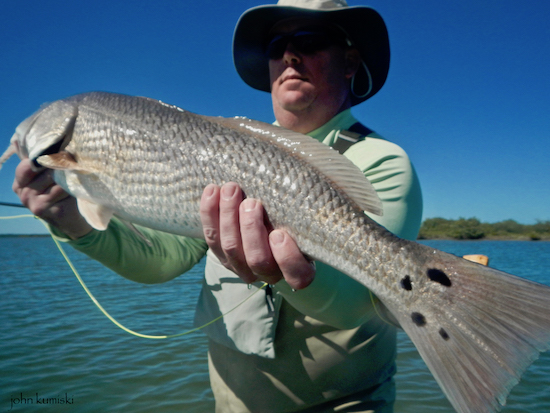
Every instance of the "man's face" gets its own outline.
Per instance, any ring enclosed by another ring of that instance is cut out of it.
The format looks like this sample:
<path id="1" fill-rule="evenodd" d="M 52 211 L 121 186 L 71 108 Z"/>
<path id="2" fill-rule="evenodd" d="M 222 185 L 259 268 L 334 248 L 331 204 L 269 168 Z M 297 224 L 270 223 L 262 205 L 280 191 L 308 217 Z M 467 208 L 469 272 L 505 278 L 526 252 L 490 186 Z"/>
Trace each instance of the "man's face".
<path id="1" fill-rule="evenodd" d="M 346 51 L 342 46 L 332 43 L 327 47 L 312 53 L 306 49 L 302 51 L 290 40 L 285 48 L 269 60 L 269 67 L 273 105 L 276 116 L 279 109 L 297 114 L 305 111 L 315 114 L 317 109 L 334 109 L 336 114 L 349 96 L 349 80 L 357 70 L 355 62 L 350 62 L 349 54 L 357 51 Z M 312 27 L 312 23 L 304 21 L 290 21 L 285 23 L 280 23 L 272 30 L 271 39 L 278 35 L 306 32 Z"/>

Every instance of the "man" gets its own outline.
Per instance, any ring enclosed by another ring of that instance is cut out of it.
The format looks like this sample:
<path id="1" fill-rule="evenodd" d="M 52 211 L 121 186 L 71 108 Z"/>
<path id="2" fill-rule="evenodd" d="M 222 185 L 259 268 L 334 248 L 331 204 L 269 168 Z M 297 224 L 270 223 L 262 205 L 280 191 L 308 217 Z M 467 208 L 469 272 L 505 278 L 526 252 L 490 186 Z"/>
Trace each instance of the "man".
<path id="1" fill-rule="evenodd" d="M 206 242 L 145 229 L 140 229 L 153 245 L 149 248 L 115 218 L 105 232 L 93 231 L 77 212 L 74 200 L 53 183 L 48 172 L 37 175 L 30 170 L 28 161 L 22 161 L 16 171 L 14 190 L 33 213 L 47 220 L 60 238 L 126 277 L 139 282 L 163 282 L 182 274 L 207 254 L 204 283 L 197 308 L 196 323 L 201 325 L 226 312 L 266 282 L 271 285 L 206 329 L 209 340 L 209 367 L 217 412 L 319 412 L 342 411 L 389 413 L 393 407 L 396 340 L 396 328 L 385 321 L 384 309 L 364 286 L 322 263 L 312 263 L 302 255 L 291 237 L 282 230 L 271 231 L 260 202 L 246 197 L 235 183 L 205 188 L 201 203 L 201 216 Z M 383 203 L 385 216 L 373 218 L 396 234 L 406 238 L 415 238 L 420 225 L 422 204 L 418 180 L 404 151 L 358 123 L 349 111 L 351 107 L 373 96 L 384 85 L 389 65 L 389 49 L 386 28 L 379 14 L 367 7 L 348 7 L 343 0 L 282 0 L 276 5 L 256 7 L 245 12 L 237 24 L 234 39 L 234 58 L 237 71 L 246 83 L 255 88 L 271 92 L 274 112 L 278 124 L 336 147 L 355 163 L 373 183 Z"/>

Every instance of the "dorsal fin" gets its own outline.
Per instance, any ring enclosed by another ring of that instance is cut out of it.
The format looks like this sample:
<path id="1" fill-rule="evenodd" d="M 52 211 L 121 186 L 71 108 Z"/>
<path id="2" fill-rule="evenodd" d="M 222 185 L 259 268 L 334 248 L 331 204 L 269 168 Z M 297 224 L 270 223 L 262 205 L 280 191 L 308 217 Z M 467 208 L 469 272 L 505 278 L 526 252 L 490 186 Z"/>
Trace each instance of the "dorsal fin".
<path id="1" fill-rule="evenodd" d="M 308 136 L 266 123 L 238 117 L 239 118 L 209 118 L 224 126 L 241 131 L 245 130 L 254 135 L 259 139 L 269 140 L 273 144 L 302 159 L 313 166 L 337 187 L 343 191 L 365 211 L 377 215 L 382 216 L 383 211 L 381 202 L 376 191 L 370 182 L 364 175 L 362 171 L 349 160 L 328 146 Z"/>

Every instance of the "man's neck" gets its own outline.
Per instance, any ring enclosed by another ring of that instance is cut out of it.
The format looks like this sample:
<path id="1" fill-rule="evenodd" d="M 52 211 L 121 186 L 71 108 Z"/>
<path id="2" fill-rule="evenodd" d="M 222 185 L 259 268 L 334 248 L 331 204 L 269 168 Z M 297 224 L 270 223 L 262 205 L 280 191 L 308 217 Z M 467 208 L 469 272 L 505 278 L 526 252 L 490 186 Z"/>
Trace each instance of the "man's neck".
<path id="1" fill-rule="evenodd" d="M 339 113 L 351 107 L 348 101 L 337 110 L 330 110 L 328 109 L 320 111 L 306 111 L 294 112 L 286 111 L 282 109 L 278 110 L 274 107 L 274 113 L 279 125 L 285 128 L 299 133 L 306 134 L 321 127 L 328 122 Z"/>
<path id="2" fill-rule="evenodd" d="M 306 134 L 320 127 L 330 120 L 333 116 L 297 116 L 293 113 L 287 113 L 276 115 L 276 118 L 279 125 L 285 128 L 299 133 Z"/>

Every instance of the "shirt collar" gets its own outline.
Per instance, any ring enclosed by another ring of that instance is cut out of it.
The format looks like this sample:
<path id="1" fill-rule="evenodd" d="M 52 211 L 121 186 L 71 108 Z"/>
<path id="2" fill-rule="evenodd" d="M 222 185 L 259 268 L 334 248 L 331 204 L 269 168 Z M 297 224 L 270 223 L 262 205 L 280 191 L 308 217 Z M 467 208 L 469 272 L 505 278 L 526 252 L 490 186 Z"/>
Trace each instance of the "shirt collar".
<path id="1" fill-rule="evenodd" d="M 333 144 L 334 137 L 333 136 L 335 131 L 339 132 L 341 130 L 347 129 L 357 122 L 357 120 L 351 113 L 351 107 L 334 116 L 333 118 L 326 123 L 320 127 L 306 134 L 319 141 L 329 145 Z M 280 124 L 276 120 L 273 125 L 280 126 Z"/>
<path id="2" fill-rule="evenodd" d="M 332 131 L 346 129 L 352 126 L 357 121 L 351 113 L 351 107 L 339 113 L 326 123 L 320 127 L 306 134 L 321 142 L 323 142 Z"/>

